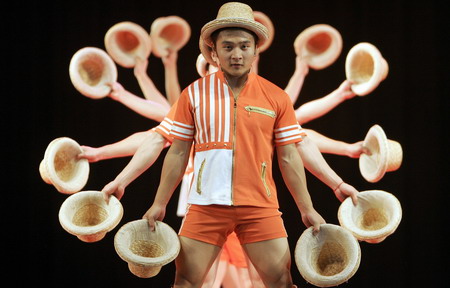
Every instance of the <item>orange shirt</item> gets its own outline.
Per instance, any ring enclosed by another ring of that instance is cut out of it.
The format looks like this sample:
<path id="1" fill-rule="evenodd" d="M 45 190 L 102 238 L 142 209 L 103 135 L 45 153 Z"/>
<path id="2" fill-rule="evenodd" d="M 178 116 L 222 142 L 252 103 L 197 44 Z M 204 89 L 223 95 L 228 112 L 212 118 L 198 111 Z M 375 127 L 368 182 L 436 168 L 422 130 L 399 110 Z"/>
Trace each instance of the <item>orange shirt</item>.
<path id="1" fill-rule="evenodd" d="M 275 184 L 272 175 L 272 161 L 275 146 L 296 143 L 302 140 L 302 133 L 296 119 L 290 98 L 283 90 L 265 79 L 253 73 L 249 74 L 247 82 L 236 100 L 226 81 L 222 72 L 219 71 L 208 75 L 196 81 L 183 90 L 178 101 L 178 106 L 173 123 L 171 134 L 174 138 L 186 141 L 194 141 L 195 156 L 194 161 L 194 179 L 188 202 L 192 204 L 207 205 L 211 204 L 228 205 L 246 205 L 262 207 L 278 207 L 278 203 Z"/>

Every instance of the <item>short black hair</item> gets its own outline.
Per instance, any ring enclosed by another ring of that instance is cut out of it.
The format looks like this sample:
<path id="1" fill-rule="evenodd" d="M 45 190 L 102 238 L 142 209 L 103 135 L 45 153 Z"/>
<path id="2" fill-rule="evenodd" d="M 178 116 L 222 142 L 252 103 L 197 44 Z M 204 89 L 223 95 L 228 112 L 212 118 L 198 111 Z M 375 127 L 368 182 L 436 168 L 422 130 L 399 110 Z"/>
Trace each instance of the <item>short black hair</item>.
<path id="1" fill-rule="evenodd" d="M 222 28 L 218 29 L 211 33 L 211 37 L 210 35 L 213 44 L 216 45 L 216 40 L 217 42 L 218 35 L 221 31 L 228 30 L 243 30 L 251 34 L 253 37 L 255 41 L 255 46 L 257 46 L 259 38 L 258 37 L 256 33 L 248 29 L 240 27 L 224 27 L 226 28 Z"/>

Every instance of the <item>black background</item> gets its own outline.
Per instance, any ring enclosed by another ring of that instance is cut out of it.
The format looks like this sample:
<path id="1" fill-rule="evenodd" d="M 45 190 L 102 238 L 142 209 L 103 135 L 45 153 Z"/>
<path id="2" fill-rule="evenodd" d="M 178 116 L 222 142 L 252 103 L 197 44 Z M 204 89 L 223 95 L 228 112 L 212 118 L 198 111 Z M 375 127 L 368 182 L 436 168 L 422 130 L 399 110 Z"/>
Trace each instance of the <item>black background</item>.
<path id="1" fill-rule="evenodd" d="M 68 136 L 81 144 L 97 147 L 123 139 L 135 132 L 149 129 L 158 124 L 137 114 L 110 98 L 95 100 L 82 96 L 71 84 L 68 72 L 70 58 L 78 50 L 89 45 L 104 49 L 103 36 L 111 26 L 122 21 L 132 21 L 149 30 L 151 23 L 159 16 L 177 15 L 188 21 L 192 30 L 190 41 L 179 53 L 178 64 L 180 84 L 183 88 L 198 77 L 195 64 L 199 51 L 197 41 L 201 27 L 215 17 L 222 1 L 58 1 L 5 4 L 3 27 L 2 128 L 4 132 L 2 174 L 4 181 L 2 212 L 4 263 L 8 267 L 5 273 L 17 286 L 24 280 L 47 287 L 169 287 L 173 283 L 174 263 L 164 266 L 160 274 L 150 279 L 140 279 L 130 273 L 125 262 L 118 257 L 113 247 L 113 238 L 118 228 L 126 222 L 141 218 L 150 205 L 158 183 L 164 152 L 155 165 L 128 187 L 122 202 L 125 212 L 121 223 L 102 240 L 95 243 L 85 243 L 63 230 L 58 221 L 58 210 L 67 197 L 42 181 L 37 169 L 47 146 L 54 138 Z M 401 169 L 386 174 L 379 183 L 368 183 L 361 177 L 357 160 L 335 155 L 325 155 L 326 160 L 341 177 L 361 191 L 375 189 L 391 192 L 400 200 L 403 210 L 403 219 L 397 231 L 379 244 L 361 243 L 362 257 L 359 270 L 343 287 L 437 287 L 444 283 L 443 276 L 448 267 L 448 250 L 445 245 L 447 194 L 446 173 L 448 128 L 445 117 L 448 112 L 448 60 L 445 43 L 448 38 L 447 15 L 436 1 L 246 1 L 254 10 L 263 12 L 271 18 L 275 27 L 275 39 L 270 48 L 261 55 L 259 73 L 284 89 L 293 72 L 295 55 L 292 43 L 302 30 L 314 24 L 327 23 L 336 28 L 343 36 L 343 50 L 336 62 L 324 70 L 310 70 L 295 107 L 332 92 L 345 78 L 345 57 L 350 48 L 360 42 L 369 42 L 377 46 L 389 64 L 389 75 L 372 94 L 346 101 L 327 115 L 304 125 L 329 137 L 352 143 L 363 139 L 371 125 L 379 124 L 390 138 L 402 144 L 404 154 Z M 298 238 L 305 228 L 277 169 L 275 174 L 279 189 L 279 197 L 292 252 Z M 329 188 L 308 173 L 309 189 L 317 210 L 331 223 L 337 224 L 338 201 Z M 131 158 L 121 158 L 91 164 L 90 178 L 84 190 L 99 190 L 116 176 Z M 164 71 L 160 59 L 150 55 L 148 74 L 164 95 Z M 142 95 L 132 70 L 118 66 L 118 82 L 135 94 Z M 175 215 L 178 193 L 169 204 L 165 222 L 178 230 L 181 219 Z M 313 287 L 302 278 L 293 260 L 291 272 L 298 287 Z"/>

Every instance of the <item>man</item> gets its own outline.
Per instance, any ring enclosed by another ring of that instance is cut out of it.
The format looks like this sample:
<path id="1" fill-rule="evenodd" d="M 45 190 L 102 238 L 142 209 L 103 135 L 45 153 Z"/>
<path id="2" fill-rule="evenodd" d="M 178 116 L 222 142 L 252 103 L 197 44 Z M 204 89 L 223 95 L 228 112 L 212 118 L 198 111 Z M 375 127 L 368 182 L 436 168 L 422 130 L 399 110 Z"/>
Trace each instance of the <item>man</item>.
<path id="1" fill-rule="evenodd" d="M 325 223 L 324 219 L 315 211 L 307 189 L 303 164 L 295 145 L 302 137 L 289 96 L 281 89 L 261 77 L 249 72 L 258 52 L 257 47 L 267 40 L 267 31 L 264 26 L 254 21 L 253 12 L 248 5 L 234 2 L 225 4 L 220 8 L 217 19 L 206 24 L 202 29 L 202 38 L 212 49 L 213 56 L 221 70 L 196 81 L 185 89 L 180 96 L 171 134 L 175 139 L 165 158 L 161 179 L 153 204 L 144 216 L 152 229 L 156 220 L 163 220 L 166 206 L 183 175 L 189 158 L 189 151 L 194 140 L 194 179 L 188 201 L 189 207 L 180 230 L 181 251 L 176 261 L 175 287 L 200 287 L 206 274 L 219 252 L 229 233 L 235 231 L 245 251 L 259 273 L 267 287 L 293 287 L 290 271 L 291 260 L 286 232 L 279 212 L 275 184 L 271 174 L 273 153 L 276 149 L 283 178 L 295 201 L 306 226 L 314 226 L 315 231 L 319 231 L 320 224 Z"/>

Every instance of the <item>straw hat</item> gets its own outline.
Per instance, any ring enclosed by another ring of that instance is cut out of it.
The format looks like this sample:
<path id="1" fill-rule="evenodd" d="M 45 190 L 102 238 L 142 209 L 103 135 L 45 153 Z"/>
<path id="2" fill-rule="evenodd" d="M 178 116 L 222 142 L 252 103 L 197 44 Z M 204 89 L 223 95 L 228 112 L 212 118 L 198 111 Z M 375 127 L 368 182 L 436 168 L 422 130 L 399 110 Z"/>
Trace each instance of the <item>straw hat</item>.
<path id="1" fill-rule="evenodd" d="M 353 82 L 351 88 L 356 95 L 363 96 L 372 92 L 387 76 L 389 68 L 386 60 L 382 56 L 379 50 L 373 45 L 369 43 L 363 42 L 351 48 L 346 57 L 345 70 L 347 79 Z"/>
<path id="2" fill-rule="evenodd" d="M 211 47 L 213 46 L 211 35 L 216 30 L 223 28 L 237 27 L 238 28 L 244 28 L 253 32 L 258 36 L 258 47 L 264 46 L 269 39 L 269 33 L 267 28 L 262 24 L 256 21 L 255 22 L 254 14 L 251 7 L 246 4 L 235 2 L 229 2 L 222 5 L 219 10 L 216 19 L 209 22 L 202 27 L 201 32 L 201 37 L 205 42 L 205 44 Z"/>
<path id="3" fill-rule="evenodd" d="M 66 137 L 61 137 L 53 140 L 47 147 L 43 159 L 40 163 L 39 168 L 40 174 L 43 180 L 48 184 L 52 184 L 60 192 L 66 194 L 71 194 L 79 191 L 86 185 L 89 175 L 90 167 L 87 159 L 80 159 L 77 157 L 82 151 L 81 146 L 73 139 Z"/>
<path id="4" fill-rule="evenodd" d="M 267 28 L 268 32 L 268 40 L 263 43 L 264 44 L 259 46 L 259 52 L 261 53 L 268 49 L 272 43 L 274 38 L 274 35 L 275 31 L 274 26 L 271 20 L 267 15 L 262 12 L 258 11 L 253 11 L 255 21 L 256 21 L 262 24 Z"/>
<path id="5" fill-rule="evenodd" d="M 71 59 L 69 69 L 70 78 L 72 83 L 79 92 L 85 96 L 95 99 L 103 98 L 109 94 L 112 88 L 107 83 L 112 83 L 117 81 L 117 67 L 112 59 L 104 50 L 93 47 L 85 47 L 76 52 Z"/>
<path id="6" fill-rule="evenodd" d="M 147 220 L 142 219 L 130 222 L 122 226 L 116 234 L 114 240 L 115 250 L 122 260 L 128 263 L 129 270 L 135 275 L 142 278 L 149 278 L 157 275 L 160 271 L 162 267 L 172 261 L 177 257 L 180 250 L 180 244 L 177 234 L 170 226 L 163 222 L 157 221 L 154 232 L 150 230 Z"/>
<path id="7" fill-rule="evenodd" d="M 393 194 L 379 190 L 362 191 L 358 195 L 358 203 L 355 207 L 350 198 L 345 199 L 341 204 L 338 211 L 338 218 L 341 226 L 349 230 L 358 240 L 370 243 L 378 243 L 382 241 L 391 234 L 394 233 L 400 223 L 402 216 L 402 209 L 399 200 Z"/>
<path id="8" fill-rule="evenodd" d="M 197 56 L 196 67 L 197 71 L 200 76 L 203 77 L 211 73 L 213 73 L 217 71 L 218 70 L 217 66 L 212 65 L 208 63 L 208 62 L 203 55 L 204 54 L 199 54 L 198 58 Z"/>
<path id="9" fill-rule="evenodd" d="M 71 234 L 76 236 L 81 240 L 85 242 L 95 242 L 103 239 L 107 232 L 108 232 L 115 228 L 122 218 L 123 214 L 123 208 L 119 200 L 113 196 L 110 197 L 108 205 L 104 199 L 103 193 L 99 191 L 82 191 L 69 196 L 63 203 L 59 211 L 59 222 L 64 229 Z"/>
<path id="10" fill-rule="evenodd" d="M 396 141 L 388 139 L 383 129 L 378 125 L 374 125 L 369 130 L 363 142 L 363 146 L 367 148 L 370 151 L 371 155 L 365 154 L 361 154 L 359 160 L 359 166 L 362 176 L 369 182 L 377 182 L 382 179 L 385 173 L 397 170 L 401 166 L 403 155 L 401 144 Z"/>
<path id="11" fill-rule="evenodd" d="M 307 60 L 309 67 L 318 70 L 323 69 L 335 62 L 341 52 L 343 43 L 341 35 L 335 28 L 327 24 L 316 24 L 302 31 L 296 38 L 293 45 L 297 55 Z"/>
<path id="12" fill-rule="evenodd" d="M 180 17 L 176 16 L 168 16 L 166 17 L 160 17 L 153 21 L 150 31 L 150 35 L 152 42 L 153 47 L 152 47 L 154 55 L 158 57 L 162 57 L 167 55 L 168 53 L 167 49 L 172 49 L 170 50 L 176 51 L 180 50 L 188 41 L 191 34 L 191 30 L 189 25 L 187 21 Z"/>
<path id="13" fill-rule="evenodd" d="M 361 253 L 360 246 L 356 238 L 347 230 L 337 225 L 331 224 L 322 224 L 317 235 L 313 235 L 313 227 L 306 229 L 300 237 L 296 245 L 295 252 L 295 259 L 299 272 L 306 281 L 318 287 L 327 287 L 336 286 L 349 280 L 356 272 L 360 264 Z"/>
<path id="14" fill-rule="evenodd" d="M 199 46 L 201 53 L 200 53 L 209 65 L 214 67 L 218 67 L 218 64 L 214 60 L 212 56 L 212 47 L 208 46 L 202 38 L 201 36 L 199 39 Z M 197 67 L 197 72 L 199 69 L 199 67 Z M 198 61 L 197 64 L 198 66 Z M 206 67 L 206 62 L 205 65 Z"/>
<path id="15" fill-rule="evenodd" d="M 147 31 L 139 25 L 133 22 L 125 21 L 116 24 L 109 29 L 104 37 L 105 47 L 108 53 L 116 63 L 126 68 L 133 68 L 136 63 L 136 57 L 142 59 L 146 59 L 150 56 L 152 47 L 150 37 Z"/>

